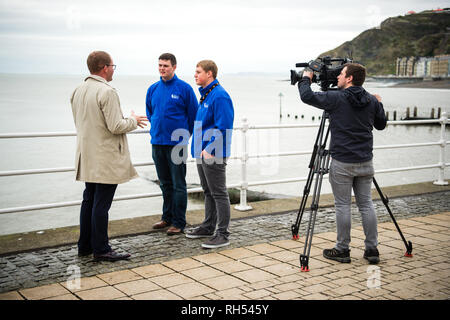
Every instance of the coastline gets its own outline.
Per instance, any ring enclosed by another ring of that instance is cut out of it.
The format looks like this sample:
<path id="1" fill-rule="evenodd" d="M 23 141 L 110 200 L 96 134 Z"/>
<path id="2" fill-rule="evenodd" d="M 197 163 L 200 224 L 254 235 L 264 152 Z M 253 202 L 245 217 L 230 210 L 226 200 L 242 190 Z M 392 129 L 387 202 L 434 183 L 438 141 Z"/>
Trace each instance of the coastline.
<path id="1" fill-rule="evenodd" d="M 429 81 L 422 81 L 410 83 L 399 83 L 392 86 L 392 87 L 405 88 L 412 88 L 433 89 L 450 89 L 450 80 L 446 79 L 447 80 Z"/>

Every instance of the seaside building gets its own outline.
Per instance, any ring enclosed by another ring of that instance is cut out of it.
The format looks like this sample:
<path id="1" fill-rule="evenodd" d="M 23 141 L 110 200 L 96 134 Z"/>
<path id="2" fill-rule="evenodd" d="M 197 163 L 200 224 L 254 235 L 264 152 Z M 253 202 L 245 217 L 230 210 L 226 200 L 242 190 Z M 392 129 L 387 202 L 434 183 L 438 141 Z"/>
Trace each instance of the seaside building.
<path id="1" fill-rule="evenodd" d="M 417 59 L 417 57 L 409 57 L 407 61 L 406 70 L 406 76 L 414 76 L 414 72 Z"/>
<path id="2" fill-rule="evenodd" d="M 441 55 L 434 57 L 434 58 L 431 62 L 431 68 L 430 72 L 432 77 L 448 77 L 449 73 L 449 63 L 450 55 Z"/>
<path id="3" fill-rule="evenodd" d="M 397 72 L 397 76 L 405 76 L 409 77 L 414 75 L 415 73 L 415 68 L 416 62 L 418 58 L 413 56 L 409 57 L 407 57 L 397 58 L 396 67 Z"/>
<path id="4" fill-rule="evenodd" d="M 414 74 L 419 77 L 428 77 L 431 75 L 430 72 L 430 68 L 432 59 L 428 57 L 420 57 L 417 61 L 417 62 L 415 66 L 415 72 Z"/>
<path id="5" fill-rule="evenodd" d="M 398 57 L 396 60 L 396 75 L 400 77 L 449 77 L 450 73 L 450 55 L 440 55 L 433 57 Z"/>

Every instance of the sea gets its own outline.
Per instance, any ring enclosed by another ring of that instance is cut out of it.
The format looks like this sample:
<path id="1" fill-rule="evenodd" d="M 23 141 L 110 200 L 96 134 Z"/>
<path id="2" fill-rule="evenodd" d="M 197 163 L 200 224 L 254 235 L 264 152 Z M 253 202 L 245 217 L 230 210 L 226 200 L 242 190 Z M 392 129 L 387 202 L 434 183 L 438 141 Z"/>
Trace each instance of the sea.
<path id="1" fill-rule="evenodd" d="M 85 75 L 0 74 L 0 134 L 11 133 L 75 132 L 70 102 L 71 93 L 85 79 Z M 319 124 L 322 111 L 301 102 L 297 87 L 290 84 L 287 74 L 230 74 L 217 77 L 232 98 L 235 112 L 234 127 L 241 127 L 245 117 L 250 126 L 269 125 Z M 0 209 L 81 200 L 85 184 L 75 181 L 74 172 L 0 177 Z M 0 139 L 0 171 L 69 167 L 74 167 L 76 137 L 47 137 L 43 138 L 26 138 Z M 364 86 L 368 92 L 381 95 L 385 110 L 391 115 L 396 111 L 398 119 L 405 116 L 408 106 L 412 112 L 417 106 L 418 116 L 429 117 L 433 108 L 450 114 L 450 89 L 396 88 L 392 83 L 368 81 Z M 318 130 L 317 126 L 312 128 L 250 129 L 247 136 L 247 148 L 250 156 L 312 150 Z M 0 214 L 0 235 L 28 232 L 43 232 L 47 229 L 79 225 L 79 206 Z M 307 177 L 311 155 L 291 155 L 279 157 L 253 157 L 248 161 L 247 178 L 248 182 L 258 182 Z M 439 146 L 374 150 L 374 163 L 376 170 L 435 164 L 439 162 Z M 121 75 L 116 73 L 111 85 L 117 89 L 125 118 L 133 111 L 137 114 L 145 115 L 145 98 L 148 87 L 160 78 L 156 76 Z M 374 131 L 374 146 L 440 141 L 441 132 L 440 125 L 391 125 L 382 131 Z M 114 201 L 110 212 L 110 220 L 161 214 L 162 196 L 135 200 Z M 140 177 L 129 182 L 119 185 L 115 196 L 160 192 L 154 166 L 136 167 Z M 437 180 L 438 169 L 424 169 L 375 175 L 381 187 Z M 302 197 L 305 181 L 254 186 L 249 189 L 273 198 Z M 149 133 L 128 134 L 131 157 L 134 163 L 152 161 Z M 227 166 L 227 185 L 240 183 L 242 170 L 241 160 L 231 159 Z M 194 162 L 187 165 L 187 181 L 189 189 L 201 186 Z M 244 139 L 240 130 L 235 130 L 233 134 L 232 157 L 241 156 Z M 189 197 L 188 210 L 203 209 L 203 201 Z M 189 83 L 199 98 L 199 92 L 192 75 L 186 76 L 178 76 Z M 321 193 L 332 193 L 327 179 L 323 181 Z M 447 144 L 446 162 L 450 162 L 450 152 Z M 449 180 L 450 168 L 445 168 L 445 178 Z M 447 125 L 446 140 L 449 140 L 449 130 Z M 314 83 L 313 90 L 320 90 Z"/>

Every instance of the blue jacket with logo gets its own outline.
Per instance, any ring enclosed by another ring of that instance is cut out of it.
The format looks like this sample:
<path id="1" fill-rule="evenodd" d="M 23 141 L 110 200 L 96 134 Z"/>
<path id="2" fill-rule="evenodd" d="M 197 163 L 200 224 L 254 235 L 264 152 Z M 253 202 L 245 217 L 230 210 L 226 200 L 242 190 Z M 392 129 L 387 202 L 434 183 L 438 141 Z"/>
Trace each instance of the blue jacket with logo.
<path id="1" fill-rule="evenodd" d="M 313 92 L 310 87 L 311 83 L 309 77 L 303 77 L 298 86 L 301 98 L 303 102 L 328 112 L 329 116 L 331 136 L 330 147 L 330 151 L 332 158 L 345 163 L 359 163 L 368 161 L 373 158 L 373 138 L 372 131 L 374 126 L 377 130 L 383 130 L 386 126 L 386 119 L 383 106 L 374 96 L 370 94 L 361 86 L 352 86 L 343 90 L 333 90 L 322 92 Z"/>
<path id="2" fill-rule="evenodd" d="M 230 97 L 223 87 L 219 84 L 208 94 L 206 98 L 199 106 L 195 120 L 191 149 L 192 158 L 200 158 L 200 153 L 204 150 L 218 158 L 229 157 L 231 153 L 231 143 L 234 115 L 234 110 L 232 101 Z M 201 96 L 204 96 L 212 86 L 218 83 L 217 79 L 204 88 L 200 87 L 199 89 Z"/>
<path id="3" fill-rule="evenodd" d="M 175 145 L 179 143 L 187 146 L 189 138 L 193 131 L 194 121 L 198 106 L 197 100 L 194 92 L 191 86 L 174 75 L 172 79 L 168 81 L 161 79 L 149 87 L 146 97 L 146 110 L 148 119 L 151 125 L 150 130 L 151 140 L 151 144 L 158 145 Z M 177 132 L 176 131 L 172 141 L 172 135 L 175 129 L 183 129 L 184 135 Z"/>

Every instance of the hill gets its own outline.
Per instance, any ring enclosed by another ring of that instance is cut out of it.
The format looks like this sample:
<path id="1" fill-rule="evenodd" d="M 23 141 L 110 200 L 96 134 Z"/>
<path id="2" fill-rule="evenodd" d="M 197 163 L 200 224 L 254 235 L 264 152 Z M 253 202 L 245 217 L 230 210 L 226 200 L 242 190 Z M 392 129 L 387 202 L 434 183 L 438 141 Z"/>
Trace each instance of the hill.
<path id="1" fill-rule="evenodd" d="M 434 56 L 442 54 L 450 54 L 450 9 L 439 12 L 426 11 L 419 13 L 389 18 L 382 22 L 380 27 L 367 30 L 363 32 L 352 40 L 346 42 L 334 49 L 321 54 L 320 57 L 328 55 L 334 57 L 349 57 L 349 53 L 352 53 L 354 61 L 358 61 L 366 66 L 369 75 L 380 75 L 395 74 L 396 57 L 415 56 Z"/>

